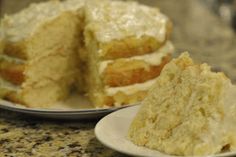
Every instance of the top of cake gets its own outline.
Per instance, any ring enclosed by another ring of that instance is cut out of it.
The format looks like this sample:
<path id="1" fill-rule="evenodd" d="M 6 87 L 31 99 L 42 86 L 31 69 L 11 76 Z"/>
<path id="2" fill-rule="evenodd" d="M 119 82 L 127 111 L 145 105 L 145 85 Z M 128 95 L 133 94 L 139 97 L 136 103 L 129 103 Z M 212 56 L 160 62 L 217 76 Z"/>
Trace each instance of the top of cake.
<path id="1" fill-rule="evenodd" d="M 121 39 L 125 37 L 135 36 L 136 37 L 140 37 L 144 35 L 151 36 L 155 38 L 161 42 L 165 40 L 166 36 L 166 30 L 168 18 L 164 15 L 156 8 L 154 8 L 142 5 L 135 2 L 131 2 L 113 1 L 103 0 L 105 1 L 88 1 L 85 6 L 85 11 L 87 23 L 91 23 L 87 27 L 93 31 L 95 36 L 98 41 L 102 42 L 106 42 L 110 41 L 114 39 Z"/>
<path id="2" fill-rule="evenodd" d="M 33 34 L 36 29 L 37 31 L 37 27 L 41 25 L 41 24 L 51 20 L 55 18 L 61 13 L 65 11 L 76 10 L 83 6 L 84 4 L 84 0 L 68 0 L 64 2 L 56 1 L 51 1 L 34 4 L 32 4 L 27 8 L 15 14 L 8 16 L 7 14 L 3 19 L 1 25 L 1 27 L 3 34 L 7 40 L 12 41 L 18 41 L 23 39 Z"/>
<path id="3" fill-rule="evenodd" d="M 103 0 L 101 1 L 93 0 L 91 1 L 87 1 L 85 6 L 86 18 L 91 25 L 87 26 L 95 32 L 95 36 L 98 40 L 102 42 L 106 42 L 115 39 L 120 39 L 125 37 L 134 36 L 140 37 L 144 35 L 152 36 L 161 42 L 165 40 L 166 36 L 166 29 L 168 21 L 168 18 L 164 15 L 156 8 L 149 7 L 139 4 L 135 2 L 129 2 L 115 1 Z M 5 38 L 10 41 L 18 41 L 27 37 L 33 34 L 41 24 L 51 20 L 56 17 L 61 13 L 65 11 L 74 11 L 84 6 L 85 0 L 68 0 L 63 2 L 57 1 L 51 1 L 34 4 L 32 4 L 27 8 L 16 14 L 10 16 L 6 15 L 3 19 L 1 25 Z"/>
<path id="4" fill-rule="evenodd" d="M 144 146 L 170 154 L 179 155 L 205 155 L 219 153 L 225 149 L 232 150 L 236 150 L 236 102 L 234 98 L 236 94 L 236 87 L 232 85 L 229 79 L 222 73 L 211 72 L 210 67 L 206 64 L 194 64 L 188 54 L 184 53 L 178 58 L 173 60 L 165 66 L 154 87 L 144 101 L 140 110 L 131 125 L 129 132 L 129 138 L 136 144 Z"/>

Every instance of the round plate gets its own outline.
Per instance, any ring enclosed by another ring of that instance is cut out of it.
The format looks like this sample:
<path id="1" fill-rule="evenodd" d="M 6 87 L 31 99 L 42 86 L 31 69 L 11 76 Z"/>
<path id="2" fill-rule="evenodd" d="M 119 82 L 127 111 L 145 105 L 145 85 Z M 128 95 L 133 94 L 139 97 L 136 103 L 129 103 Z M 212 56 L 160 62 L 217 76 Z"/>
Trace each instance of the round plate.
<path id="1" fill-rule="evenodd" d="M 112 112 L 125 107 L 129 106 L 131 105 L 125 105 L 120 107 L 104 108 L 94 108 L 94 106 L 89 102 L 88 98 L 81 96 L 75 95 L 70 96 L 66 101 L 55 103 L 56 104 L 50 106 L 50 108 L 29 108 L 22 105 L 3 100 L 0 100 L 0 108 L 20 113 L 28 114 L 34 116 L 46 118 L 59 119 L 89 119 L 100 118 Z"/>
<path id="2" fill-rule="evenodd" d="M 134 106 L 123 109 L 120 110 L 112 113 L 101 119 L 97 124 L 95 128 L 95 134 L 98 140 L 106 146 L 119 152 L 130 155 L 134 156 L 151 157 L 181 157 L 179 156 L 173 156 L 162 153 L 158 151 L 149 149 L 144 147 L 137 146 L 127 139 L 127 137 L 128 129 L 134 117 L 139 109 L 140 105 L 136 105 L 138 106 Z M 236 156 L 236 152 L 227 152 L 229 153 L 224 153 L 215 155 L 207 156 L 205 157 L 225 157 Z"/>

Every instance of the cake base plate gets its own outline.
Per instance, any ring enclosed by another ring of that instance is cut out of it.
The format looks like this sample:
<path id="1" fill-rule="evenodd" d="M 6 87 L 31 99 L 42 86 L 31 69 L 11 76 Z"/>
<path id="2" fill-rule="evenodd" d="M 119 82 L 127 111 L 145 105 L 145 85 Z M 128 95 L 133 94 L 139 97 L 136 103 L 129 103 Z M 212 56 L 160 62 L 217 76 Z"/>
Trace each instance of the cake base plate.
<path id="1" fill-rule="evenodd" d="M 94 107 L 87 97 L 75 95 L 71 95 L 68 99 L 64 101 L 58 102 L 48 108 L 29 108 L 25 106 L 0 99 L 0 108 L 3 109 L 15 112 L 27 114 L 32 116 L 43 117 L 41 118 L 61 119 L 91 119 L 100 118 L 112 112 L 125 107 L 129 106 L 131 105 L 126 105 L 118 107 L 97 108 Z"/>

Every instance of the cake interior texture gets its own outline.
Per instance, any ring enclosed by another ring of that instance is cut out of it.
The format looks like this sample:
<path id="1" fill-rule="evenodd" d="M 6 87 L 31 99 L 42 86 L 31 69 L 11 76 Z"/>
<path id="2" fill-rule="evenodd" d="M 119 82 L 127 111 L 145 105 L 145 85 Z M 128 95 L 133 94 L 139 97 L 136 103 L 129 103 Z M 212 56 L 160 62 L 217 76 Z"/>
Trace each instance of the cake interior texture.
<path id="1" fill-rule="evenodd" d="M 165 66 L 160 75 L 155 85 L 143 102 L 139 111 L 133 121 L 129 129 L 128 136 L 129 140 L 138 145 L 143 146 L 173 155 L 209 155 L 226 151 L 231 151 L 236 150 L 236 122 L 235 118 L 236 114 L 236 102 L 233 97 L 236 93 L 236 88 L 224 74 L 219 72 L 218 73 L 212 72 L 207 64 L 195 64 L 189 56 L 188 53 L 183 53 L 180 57 L 174 59 Z"/>
<path id="2" fill-rule="evenodd" d="M 146 96 L 148 90 L 155 82 L 163 67 L 170 59 L 173 52 L 173 47 L 169 39 L 172 26 L 170 20 L 156 8 L 149 7 L 133 2 L 112 1 L 104 0 L 100 1 L 96 0 L 89 1 L 79 0 L 68 0 L 63 2 L 57 1 L 51 1 L 34 4 L 18 13 L 5 17 L 1 20 L 0 43 L 0 94 L 3 99 L 23 104 L 29 107 L 41 107 L 46 108 L 59 100 L 63 100 L 69 96 L 73 90 L 80 94 L 88 95 L 93 104 L 97 107 L 119 106 L 139 102 Z"/>

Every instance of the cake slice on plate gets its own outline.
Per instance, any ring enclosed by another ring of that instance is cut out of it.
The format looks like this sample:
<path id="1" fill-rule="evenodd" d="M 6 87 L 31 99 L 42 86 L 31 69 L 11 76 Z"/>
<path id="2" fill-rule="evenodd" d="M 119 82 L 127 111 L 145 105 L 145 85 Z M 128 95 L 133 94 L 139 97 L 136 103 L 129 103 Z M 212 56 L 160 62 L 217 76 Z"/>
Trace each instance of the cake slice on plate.
<path id="1" fill-rule="evenodd" d="M 165 66 L 155 85 L 143 102 L 141 108 L 134 119 L 129 130 L 128 137 L 133 143 L 163 152 L 168 154 L 177 155 L 208 155 L 218 153 L 227 150 L 236 150 L 236 102 L 235 98 L 236 92 L 236 87 L 232 85 L 229 79 L 222 73 L 218 73 L 212 72 L 207 64 L 195 64 L 186 52 L 181 55 L 181 56 L 173 60 Z"/>

